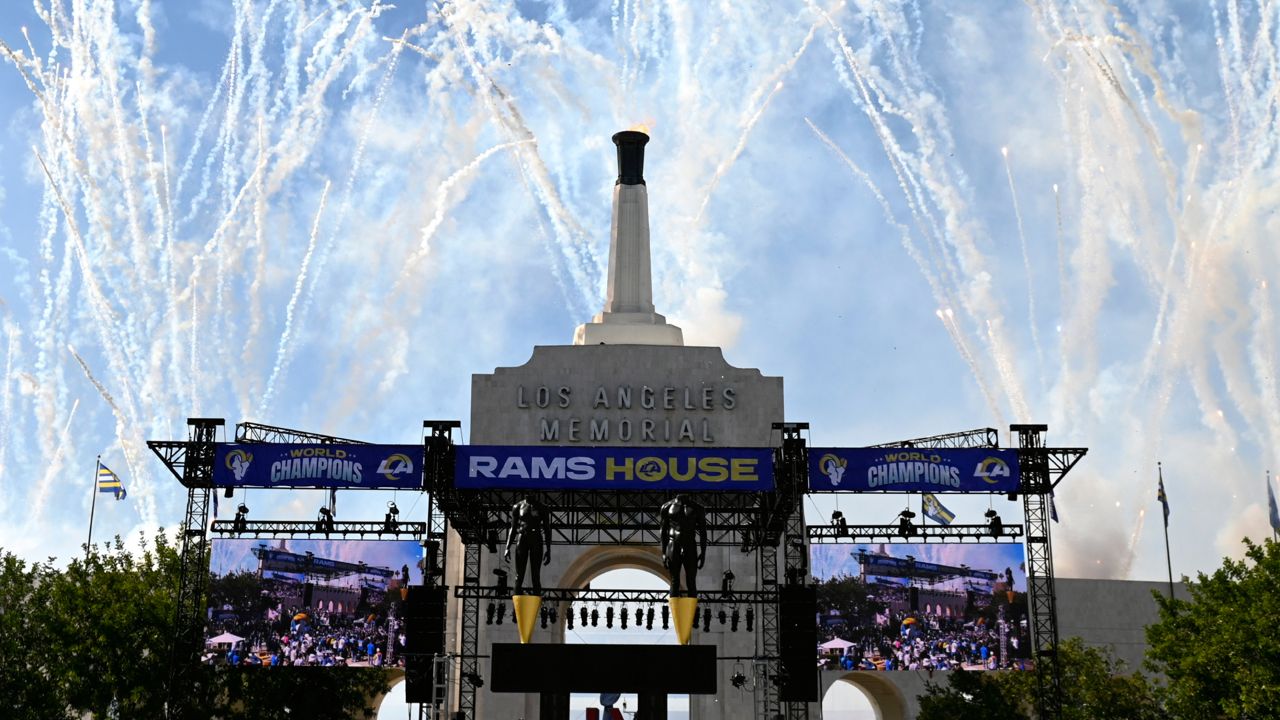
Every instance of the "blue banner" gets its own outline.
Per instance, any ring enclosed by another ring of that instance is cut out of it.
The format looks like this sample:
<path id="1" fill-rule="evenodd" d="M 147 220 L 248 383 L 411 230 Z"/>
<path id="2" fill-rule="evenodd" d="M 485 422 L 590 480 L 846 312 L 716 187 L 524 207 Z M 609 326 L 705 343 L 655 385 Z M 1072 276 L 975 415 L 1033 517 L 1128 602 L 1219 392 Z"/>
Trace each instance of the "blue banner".
<path id="1" fill-rule="evenodd" d="M 1017 453 L 1013 450 L 984 448 L 944 449 L 926 448 L 810 448 L 809 453 L 809 489 L 813 492 L 909 492 L 952 493 L 975 492 L 1006 493 L 1017 491 L 1020 483 Z"/>
<path id="2" fill-rule="evenodd" d="M 752 492 L 774 490 L 772 450 L 765 448 L 667 448 L 492 446 L 457 446 L 454 487 L 462 489 L 503 488 L 541 489 L 735 491 Z"/>
<path id="3" fill-rule="evenodd" d="M 215 486 L 256 487 L 420 489 L 423 485 L 423 468 L 424 448 L 419 445 L 331 444 L 251 444 L 220 444 L 216 446 L 213 480 Z"/>

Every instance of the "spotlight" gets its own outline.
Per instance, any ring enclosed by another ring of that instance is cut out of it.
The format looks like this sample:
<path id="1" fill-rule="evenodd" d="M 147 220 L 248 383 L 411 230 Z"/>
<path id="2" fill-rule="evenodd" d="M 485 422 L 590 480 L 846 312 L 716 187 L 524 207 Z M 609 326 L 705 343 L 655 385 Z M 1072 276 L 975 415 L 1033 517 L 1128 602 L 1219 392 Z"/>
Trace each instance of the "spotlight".
<path id="1" fill-rule="evenodd" d="M 831 520 L 836 529 L 836 537 L 844 537 L 849 535 L 848 522 L 841 511 L 837 510 L 832 513 Z"/>
<path id="2" fill-rule="evenodd" d="M 740 614 L 738 608 L 734 607 L 730 616 L 730 630 L 737 633 L 740 619 Z"/>
<path id="3" fill-rule="evenodd" d="M 225 488 L 223 498 L 228 499 L 234 497 L 235 488 L 233 486 L 229 486 Z"/>
<path id="4" fill-rule="evenodd" d="M 329 536 L 329 533 L 333 530 L 334 524 L 332 513 L 330 509 L 326 506 L 321 506 L 318 511 L 315 530 L 325 533 L 326 540 Z"/>
<path id="5" fill-rule="evenodd" d="M 743 671 L 743 666 L 739 663 L 735 663 L 732 674 L 730 678 L 731 685 L 735 688 L 742 690 L 747 682 L 747 678 Z"/>
<path id="6" fill-rule="evenodd" d="M 494 528 L 490 528 L 486 534 L 486 543 L 487 549 L 491 554 L 495 554 L 499 551 L 497 545 L 499 537 L 498 531 Z"/>
<path id="7" fill-rule="evenodd" d="M 722 580 L 722 585 L 721 590 L 724 595 L 728 596 L 732 596 L 733 590 L 733 584 L 735 577 L 731 570 L 727 570 L 723 573 Z"/>
<path id="8" fill-rule="evenodd" d="M 491 602 L 486 606 L 486 625 L 493 625 L 496 611 L 496 607 L 495 603 Z"/>
<path id="9" fill-rule="evenodd" d="M 556 607 L 552 606 L 549 611 L 549 622 L 553 624 L 558 623 L 558 612 Z M 569 616 L 571 619 L 571 612 Z"/>
<path id="10" fill-rule="evenodd" d="M 910 510 L 906 509 L 899 513 L 899 534 L 903 537 L 908 537 L 915 534 L 915 527 L 912 521 L 916 514 Z"/>
<path id="11" fill-rule="evenodd" d="M 588 609 L 584 606 L 580 606 L 579 610 L 580 614 L 580 622 L 581 626 L 585 628 L 588 623 Z"/>
<path id="12" fill-rule="evenodd" d="M 598 609 L 592 608 L 590 613 L 591 625 L 593 627 L 598 627 L 599 615 Z"/>
<path id="13" fill-rule="evenodd" d="M 572 631 L 574 628 L 574 614 L 571 607 L 566 613 L 566 629 Z"/>
<path id="14" fill-rule="evenodd" d="M 727 614 L 725 610 L 721 609 L 717 614 L 717 618 L 720 626 L 722 627 L 726 624 L 727 618 Z"/>
<path id="15" fill-rule="evenodd" d="M 629 614 L 627 610 L 624 605 L 620 612 L 620 626 L 623 630 L 627 629 L 628 625 L 628 620 Z"/>
<path id="16" fill-rule="evenodd" d="M 250 511 L 243 502 L 238 505 L 237 511 L 233 520 L 233 529 L 237 532 L 245 532 L 247 528 L 247 515 Z"/>
<path id="17" fill-rule="evenodd" d="M 753 548 L 751 538 L 750 531 L 743 531 L 742 538 L 742 543 L 740 547 L 740 552 L 745 553 L 749 553 Z"/>
<path id="18" fill-rule="evenodd" d="M 614 617 L 614 609 L 612 606 L 608 606 L 605 613 L 606 619 L 606 628 L 612 629 L 613 625 Z"/>
<path id="19" fill-rule="evenodd" d="M 710 627 L 711 619 L 712 615 L 710 607 L 704 607 L 703 618 L 703 632 L 710 632 Z"/>
<path id="20" fill-rule="evenodd" d="M 464 680 L 473 687 L 478 689 L 484 686 L 484 680 L 476 673 L 470 672 L 464 674 Z"/>
<path id="21" fill-rule="evenodd" d="M 497 588 L 498 592 L 504 595 L 508 592 L 509 588 L 508 576 L 508 572 L 501 568 L 496 568 L 492 571 L 497 579 Z"/>
<path id="22" fill-rule="evenodd" d="M 395 501 L 389 501 L 387 506 L 388 510 L 384 517 L 384 528 L 385 532 L 396 532 L 398 528 L 398 515 L 399 511 Z"/>
<path id="23" fill-rule="evenodd" d="M 749 606 L 746 610 L 745 617 L 746 631 L 750 632 L 753 631 L 754 621 L 754 608 Z"/>
<path id="24" fill-rule="evenodd" d="M 540 627 L 544 629 L 547 628 L 549 619 L 549 613 L 548 608 L 542 607 L 539 612 L 540 620 Z"/>
<path id="25" fill-rule="evenodd" d="M 663 605 L 661 611 L 661 621 L 662 629 L 665 630 L 669 629 L 669 622 L 670 610 L 668 605 Z"/>
<path id="26" fill-rule="evenodd" d="M 642 608 L 637 607 L 635 611 L 635 617 L 634 624 L 638 630 L 643 623 L 643 618 L 644 614 Z"/>
<path id="27" fill-rule="evenodd" d="M 505 602 L 498 602 L 496 625 L 503 625 L 506 614 L 506 606 Z"/>
<path id="28" fill-rule="evenodd" d="M 646 622 L 645 624 L 646 630 L 652 630 L 655 614 L 652 604 L 648 609 L 646 615 Z"/>
<path id="29" fill-rule="evenodd" d="M 1000 537 L 1003 533 L 1003 524 L 1001 519 L 997 512 L 992 509 L 988 509 L 984 514 L 987 520 L 990 533 L 993 537 Z"/>

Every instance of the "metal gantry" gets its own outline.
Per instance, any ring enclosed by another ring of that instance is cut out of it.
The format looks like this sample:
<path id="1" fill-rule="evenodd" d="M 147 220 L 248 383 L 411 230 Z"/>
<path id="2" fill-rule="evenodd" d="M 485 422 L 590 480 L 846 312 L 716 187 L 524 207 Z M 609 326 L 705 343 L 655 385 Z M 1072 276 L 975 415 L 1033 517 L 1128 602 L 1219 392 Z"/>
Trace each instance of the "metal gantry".
<path id="1" fill-rule="evenodd" d="M 915 525 L 909 534 L 904 535 L 899 524 L 884 525 L 812 525 L 807 527 L 809 543 L 831 544 L 848 543 L 928 543 L 932 541 L 939 543 L 962 543 L 968 541 L 975 543 L 1020 541 L 1024 536 L 1024 529 L 1022 525 L 1004 523 L 997 533 L 990 526 L 985 524 Z"/>
<path id="2" fill-rule="evenodd" d="M 295 521 L 243 521 L 239 524 L 234 520 L 215 520 L 209 530 L 214 534 L 230 537 L 277 537 L 282 536 L 311 538 L 337 536 L 345 538 L 389 537 L 407 539 L 420 539 L 427 533 L 427 523 L 421 522 L 395 521 L 389 524 L 385 521 L 330 521 L 326 523 L 317 520 Z"/>

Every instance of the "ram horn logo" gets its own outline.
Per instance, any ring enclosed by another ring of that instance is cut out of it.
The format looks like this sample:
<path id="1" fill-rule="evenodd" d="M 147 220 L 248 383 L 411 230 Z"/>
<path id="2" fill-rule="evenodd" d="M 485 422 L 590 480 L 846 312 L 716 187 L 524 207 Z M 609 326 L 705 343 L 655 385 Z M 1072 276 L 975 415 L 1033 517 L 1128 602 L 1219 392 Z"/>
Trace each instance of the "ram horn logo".
<path id="1" fill-rule="evenodd" d="M 400 453 L 396 453 L 382 460 L 377 470 L 377 472 L 388 480 L 394 482 L 399 480 L 401 475 L 413 473 L 413 462 L 407 455 Z"/>
<path id="2" fill-rule="evenodd" d="M 1000 478 L 1007 478 L 1011 476 L 1011 472 L 1007 463 L 1000 458 L 992 456 L 984 459 L 977 465 L 974 472 L 974 476 L 981 478 L 988 484 L 996 484 L 1000 482 Z"/>
<path id="3" fill-rule="evenodd" d="M 819 468 L 822 474 L 828 477 L 832 486 L 839 486 L 847 469 L 848 462 L 846 458 L 841 458 L 831 453 L 826 453 L 820 459 L 819 464 Z"/>
<path id="4" fill-rule="evenodd" d="M 224 463 L 226 467 L 232 471 L 236 482 L 242 481 L 253 459 L 253 455 L 241 449 L 234 449 L 227 453 Z"/>

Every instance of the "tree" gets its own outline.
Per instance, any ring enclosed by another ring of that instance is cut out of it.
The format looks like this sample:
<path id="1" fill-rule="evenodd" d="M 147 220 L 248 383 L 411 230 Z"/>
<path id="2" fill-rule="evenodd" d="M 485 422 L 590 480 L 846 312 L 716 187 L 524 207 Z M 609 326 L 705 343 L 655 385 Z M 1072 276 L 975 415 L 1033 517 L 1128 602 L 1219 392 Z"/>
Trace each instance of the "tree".
<path id="1" fill-rule="evenodd" d="M 65 569 L 57 569 L 54 560 L 29 564 L 0 548 L 0 696 L 5 702 L 5 717 L 17 720 L 80 719 L 85 717 L 164 718 L 170 695 L 167 688 L 180 554 L 162 530 L 140 554 L 127 551 L 119 538 L 104 550 L 90 547 L 85 557 L 72 560 Z M 372 717 L 369 698 L 388 690 L 388 673 L 383 669 L 252 668 L 200 668 L 189 685 L 180 689 L 172 698 L 195 711 L 189 716 L 242 720 L 305 717 L 318 719 Z"/>
<path id="2" fill-rule="evenodd" d="M 1069 638 L 1059 644 L 1056 661 L 1061 671 L 1062 720 L 1158 720 L 1166 716 L 1160 708 L 1156 687 L 1142 674 L 1130 671 L 1106 650 L 1087 646 L 1078 638 Z M 921 720 L 940 720 L 944 718 L 1033 718 L 1037 703 L 1037 679 L 1034 671 L 1003 671 L 979 673 L 957 671 L 951 674 L 950 687 L 945 688 L 929 683 L 926 695 L 921 696 Z"/>
<path id="3" fill-rule="evenodd" d="M 1023 720 L 1028 716 L 1020 710 L 1020 704 L 994 677 L 995 673 L 966 671 L 960 669 L 950 672 L 948 686 L 944 687 L 931 682 L 926 683 L 926 694 L 919 697 L 920 707 L 919 720 Z"/>
<path id="4" fill-rule="evenodd" d="M 1199 573 L 1196 582 L 1187 584 L 1190 600 L 1170 599 L 1156 592 L 1160 620 L 1147 628 L 1148 667 L 1167 676 L 1166 702 L 1171 715 L 1190 720 L 1228 718 L 1233 719 L 1280 718 L 1280 551 L 1280 545 L 1270 539 L 1259 545 L 1245 538 L 1246 556 L 1242 562 L 1224 558 L 1223 566 L 1210 575 Z"/>

